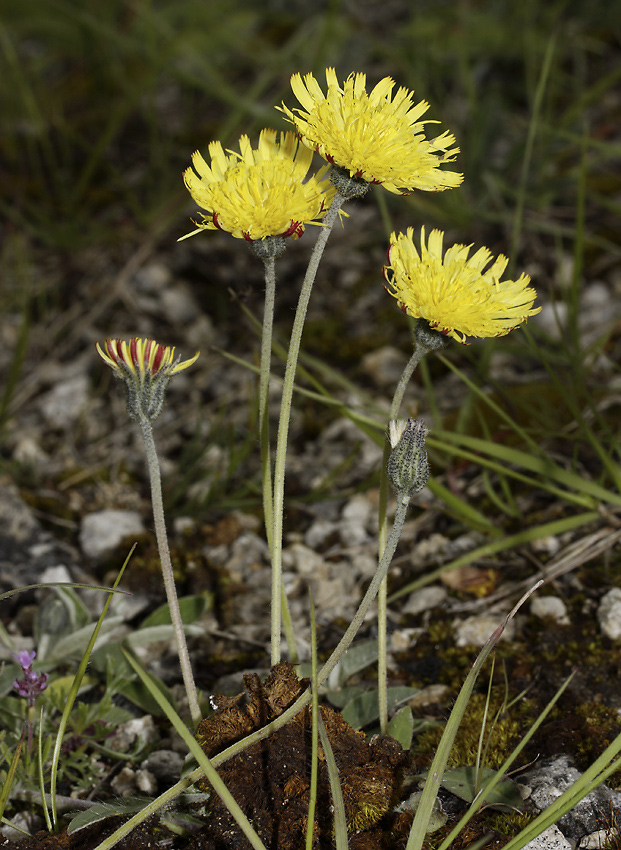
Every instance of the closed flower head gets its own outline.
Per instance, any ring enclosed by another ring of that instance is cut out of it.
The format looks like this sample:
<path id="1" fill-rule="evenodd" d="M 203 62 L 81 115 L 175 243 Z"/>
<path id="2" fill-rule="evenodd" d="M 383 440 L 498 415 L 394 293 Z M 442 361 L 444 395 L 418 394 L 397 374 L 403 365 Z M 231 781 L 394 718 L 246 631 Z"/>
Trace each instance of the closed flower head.
<path id="1" fill-rule="evenodd" d="M 107 339 L 102 348 L 97 342 L 96 347 L 101 357 L 112 369 L 116 376 L 124 380 L 127 390 L 127 407 L 129 416 L 134 419 L 151 421 L 157 417 L 162 409 L 166 387 L 172 376 L 192 365 L 199 356 L 199 352 L 187 360 L 174 359 L 175 348 L 164 346 L 151 339 L 143 339 L 133 338 L 128 342 L 117 339 Z"/>
<path id="2" fill-rule="evenodd" d="M 429 469 L 425 441 L 427 429 L 423 421 L 416 419 L 392 420 L 389 424 L 389 437 L 392 449 L 388 460 L 387 471 L 388 477 L 397 494 L 409 498 L 415 493 L 423 489 L 429 479 Z"/>
<path id="3" fill-rule="evenodd" d="M 459 151 L 453 135 L 447 132 L 429 141 L 425 136 L 424 125 L 436 122 L 421 119 L 430 106 L 425 102 L 413 103 L 413 93 L 402 87 L 393 96 L 394 82 L 390 77 L 383 78 L 368 94 L 366 90 L 366 77 L 363 73 L 351 74 L 340 87 L 334 68 L 328 68 L 326 72 L 327 94 L 323 91 L 314 76 L 295 74 L 291 79 L 292 89 L 302 108 L 289 109 L 283 103 L 282 110 L 294 125 L 303 142 L 329 162 L 347 171 L 351 177 L 383 185 L 389 192 L 404 194 L 414 189 L 437 191 L 460 186 L 462 174 L 440 169 L 444 163 L 452 162 Z"/>
<path id="4" fill-rule="evenodd" d="M 500 280 L 509 261 L 502 254 L 489 265 L 493 258 L 489 250 L 483 247 L 470 256 L 471 246 L 456 244 L 443 252 L 443 232 L 434 229 L 425 242 L 425 229 L 421 229 L 420 251 L 413 244 L 413 229 L 409 228 L 406 234 L 391 234 L 387 265 L 383 269 L 387 291 L 396 298 L 401 309 L 410 316 L 426 320 L 432 328 L 463 343 L 467 336 L 480 337 L 493 337 L 505 335 L 542 309 L 533 307 L 537 292 L 530 286 L 530 277 L 524 273 L 516 280 Z"/>
<path id="5" fill-rule="evenodd" d="M 312 152 L 300 144 L 292 132 L 281 133 L 279 139 L 276 130 L 264 129 L 260 135 L 257 148 L 253 149 L 247 135 L 242 136 L 239 142 L 240 153 L 229 151 L 225 153 L 220 142 L 212 142 L 209 146 L 210 165 L 197 150 L 192 157 L 193 168 L 188 168 L 184 174 L 184 182 L 195 202 L 206 212 L 201 223 L 195 222 L 199 228 L 183 238 L 194 235 L 204 229 L 219 229 L 229 232 L 235 237 L 251 241 L 274 237 L 301 237 L 306 224 L 319 224 L 334 196 L 334 190 L 325 176 L 326 168 L 306 179 L 312 160 Z"/>

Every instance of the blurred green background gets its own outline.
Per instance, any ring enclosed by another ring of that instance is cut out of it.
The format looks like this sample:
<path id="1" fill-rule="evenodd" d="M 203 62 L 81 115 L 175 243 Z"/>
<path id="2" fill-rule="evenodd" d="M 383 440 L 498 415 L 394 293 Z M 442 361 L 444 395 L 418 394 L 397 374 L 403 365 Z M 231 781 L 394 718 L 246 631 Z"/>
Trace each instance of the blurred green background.
<path id="1" fill-rule="evenodd" d="M 429 215 L 471 234 L 493 222 L 511 234 L 520 187 L 525 180 L 524 225 L 527 234 L 559 240 L 573 238 L 582 159 L 586 158 L 585 175 L 591 217 L 586 234 L 588 246 L 618 250 L 619 138 L 619 100 L 621 15 L 616 4 L 602 0 L 542 3 L 537 0 L 418 2 L 368 0 L 235 2 L 224 0 L 83 0 L 4 0 L 0 5 L 3 251 L 18 237 L 69 254 L 94 243 L 117 245 L 151 228 L 171 228 L 186 200 L 180 178 L 193 150 L 216 138 L 232 145 L 243 131 L 253 135 L 264 125 L 286 126 L 273 105 L 290 96 L 288 81 L 294 71 L 322 73 L 326 65 L 335 65 L 340 76 L 363 70 L 372 84 L 387 74 L 432 104 L 429 114 L 455 133 L 463 151 L 458 164 L 466 175 L 463 190 L 423 199 Z M 522 171 L 530 132 L 533 137 L 527 174 Z"/>

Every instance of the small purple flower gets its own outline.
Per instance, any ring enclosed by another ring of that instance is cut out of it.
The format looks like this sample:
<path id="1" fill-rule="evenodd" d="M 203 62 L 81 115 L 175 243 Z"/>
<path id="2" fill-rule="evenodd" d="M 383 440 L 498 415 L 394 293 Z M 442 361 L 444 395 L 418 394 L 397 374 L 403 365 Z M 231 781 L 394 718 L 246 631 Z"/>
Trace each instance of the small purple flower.
<path id="1" fill-rule="evenodd" d="M 28 699 L 30 707 L 34 706 L 36 698 L 46 689 L 49 678 L 47 673 L 36 674 L 32 669 L 32 663 L 36 655 L 36 651 L 21 651 L 16 654 L 13 654 L 13 658 L 19 663 L 22 669 L 23 675 L 23 679 L 16 679 L 13 683 L 13 688 L 22 697 Z"/>
<path id="2" fill-rule="evenodd" d="M 36 651 L 27 651 L 23 650 L 13 654 L 13 658 L 18 662 L 24 671 L 24 672 L 31 668 L 32 662 L 36 656 Z"/>

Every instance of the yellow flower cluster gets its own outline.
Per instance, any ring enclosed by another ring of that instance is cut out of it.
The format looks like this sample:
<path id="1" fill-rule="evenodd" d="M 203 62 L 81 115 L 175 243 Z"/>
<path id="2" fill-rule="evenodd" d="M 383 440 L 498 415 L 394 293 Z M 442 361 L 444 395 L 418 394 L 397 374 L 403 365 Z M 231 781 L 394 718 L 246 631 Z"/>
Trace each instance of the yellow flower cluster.
<path id="1" fill-rule="evenodd" d="M 225 151 L 219 141 L 209 144 L 210 165 L 198 151 L 192 157 L 193 167 L 184 172 L 184 181 L 193 199 L 205 212 L 190 237 L 204 229 L 221 229 L 251 241 L 275 237 L 300 237 L 308 224 L 320 224 L 337 191 L 348 198 L 344 175 L 364 188 L 370 183 L 383 185 L 389 192 L 405 194 L 414 190 L 439 191 L 460 186 L 462 175 L 442 167 L 454 161 L 459 151 L 453 135 L 447 131 L 430 140 L 425 137 L 425 125 L 437 123 L 423 118 L 429 107 L 425 101 L 414 103 L 413 92 L 402 87 L 395 90 L 395 82 L 387 76 L 368 93 L 364 73 L 350 74 L 341 86 L 333 68 L 327 68 L 325 93 L 313 75 L 294 74 L 290 83 L 301 108 L 281 108 L 298 135 L 263 129 L 255 149 L 247 136 L 240 137 L 239 152 Z M 471 255 L 469 246 L 455 245 L 443 254 L 443 233 L 433 230 L 427 242 L 422 228 L 420 252 L 413 246 L 412 232 L 392 236 L 388 264 L 384 269 L 386 287 L 407 314 L 427 321 L 431 327 L 464 343 L 467 336 L 484 337 L 504 335 L 541 309 L 532 307 L 536 294 L 526 274 L 514 281 L 500 280 L 508 261 L 501 255 L 490 265 L 491 253 L 483 247 Z M 309 177 L 313 152 L 319 153 L 333 168 L 328 180 L 328 165 Z"/>

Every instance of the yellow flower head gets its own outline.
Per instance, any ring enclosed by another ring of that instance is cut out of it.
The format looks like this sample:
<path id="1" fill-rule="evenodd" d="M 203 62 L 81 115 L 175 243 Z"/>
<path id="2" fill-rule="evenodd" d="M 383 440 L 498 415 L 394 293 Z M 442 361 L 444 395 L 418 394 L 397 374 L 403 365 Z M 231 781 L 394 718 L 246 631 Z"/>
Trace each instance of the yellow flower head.
<path id="1" fill-rule="evenodd" d="M 96 342 L 97 351 L 107 365 L 111 367 L 116 376 L 124 380 L 127 388 L 127 406 L 130 417 L 137 420 L 146 419 L 150 421 L 156 418 L 162 409 L 166 387 L 172 376 L 192 365 L 199 356 L 199 352 L 187 360 L 174 359 L 175 348 L 161 345 L 150 339 L 133 338 L 128 342 L 117 339 L 106 339 L 103 348 Z"/>
<path id="2" fill-rule="evenodd" d="M 505 335 L 518 326 L 530 316 L 539 312 L 541 308 L 532 308 L 537 293 L 530 285 L 530 277 L 524 273 L 515 281 L 500 279 L 509 261 L 502 254 L 485 270 L 492 258 L 491 252 L 483 246 L 469 258 L 470 246 L 457 244 L 449 248 L 443 256 L 443 233 L 438 230 L 431 231 L 426 245 L 424 228 L 421 229 L 421 247 L 419 253 L 413 243 L 413 229 L 409 228 L 406 234 L 391 234 L 388 263 L 383 269 L 387 291 L 397 299 L 402 310 L 411 316 L 426 320 L 431 327 L 464 343 L 467 336 L 490 337 Z"/>
<path id="3" fill-rule="evenodd" d="M 381 80 L 370 93 L 366 93 L 366 75 L 361 73 L 349 75 L 341 89 L 333 67 L 326 70 L 327 91 L 325 95 L 312 73 L 302 78 L 298 72 L 291 79 L 292 89 L 303 109 L 290 110 L 283 103 L 282 110 L 294 125 L 302 141 L 329 162 L 349 171 L 350 176 L 372 183 L 381 183 L 388 191 L 404 195 L 410 190 L 438 191 L 460 186 L 462 174 L 441 170 L 441 164 L 453 161 L 459 151 L 453 135 L 447 132 L 430 141 L 425 138 L 423 125 L 436 122 L 419 120 L 429 107 L 425 101 L 413 105 L 413 93 L 402 87 L 392 96 L 394 81 L 388 77 Z"/>
<path id="4" fill-rule="evenodd" d="M 258 147 L 254 150 L 247 135 L 241 136 L 239 143 L 240 153 L 229 151 L 225 153 L 220 142 L 209 143 L 210 166 L 198 151 L 193 154 L 192 161 L 195 171 L 189 167 L 184 174 L 184 182 L 195 202 L 207 212 L 197 229 L 185 237 L 191 236 L 205 229 L 219 229 L 229 232 L 235 237 L 252 241 L 276 236 L 297 238 L 302 235 L 305 225 L 319 222 L 334 197 L 334 190 L 325 178 L 326 168 L 306 180 L 313 153 L 299 143 L 293 132 L 281 133 L 278 141 L 276 130 L 264 129 L 260 134 Z"/>

